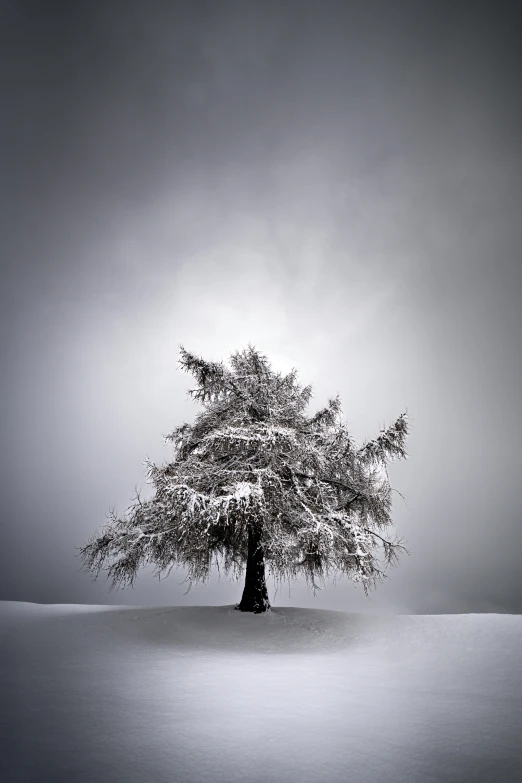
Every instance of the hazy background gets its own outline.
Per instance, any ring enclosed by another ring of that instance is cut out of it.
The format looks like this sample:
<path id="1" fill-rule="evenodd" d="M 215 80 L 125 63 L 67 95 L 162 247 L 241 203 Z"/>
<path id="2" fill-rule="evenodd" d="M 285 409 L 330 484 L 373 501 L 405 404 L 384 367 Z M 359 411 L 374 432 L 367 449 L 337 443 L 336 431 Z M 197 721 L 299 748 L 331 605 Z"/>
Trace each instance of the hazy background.
<path id="1" fill-rule="evenodd" d="M 520 468 L 522 363 L 521 358 L 521 26 L 515 3 L 447 2 L 197 2 L 47 2 L 0 2 L 1 156 L 1 384 L 2 400 L 0 598 L 35 602 L 140 604 L 230 604 L 240 599 L 242 585 L 217 577 L 184 596 L 183 570 L 160 582 L 144 571 L 135 589 L 110 593 L 103 577 L 95 583 L 81 569 L 74 550 L 105 523 L 110 506 L 123 513 L 138 486 L 146 492 L 143 459 L 169 460 L 172 452 L 161 437 L 198 410 L 185 394 L 194 381 L 177 369 L 178 345 L 217 361 L 253 342 L 282 371 L 297 365 L 301 382 L 315 385 L 312 413 L 338 392 L 355 437 L 372 436 L 407 406 L 413 418 L 408 461 L 392 466 L 391 483 L 406 496 L 407 506 L 397 496 L 395 522 L 411 553 L 368 600 L 350 581 L 329 585 L 315 600 L 303 584 L 278 592 L 277 603 L 359 611 L 450 612 L 522 612 Z"/>

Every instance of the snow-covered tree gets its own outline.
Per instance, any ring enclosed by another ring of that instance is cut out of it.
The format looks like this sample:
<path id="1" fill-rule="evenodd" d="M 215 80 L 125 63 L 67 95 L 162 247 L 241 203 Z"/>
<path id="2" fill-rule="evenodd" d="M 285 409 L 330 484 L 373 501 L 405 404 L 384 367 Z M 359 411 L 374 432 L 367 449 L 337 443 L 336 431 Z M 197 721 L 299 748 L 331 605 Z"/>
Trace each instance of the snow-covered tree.
<path id="1" fill-rule="evenodd" d="M 384 576 L 377 553 L 383 549 L 385 565 L 396 562 L 403 543 L 389 540 L 384 533 L 391 525 L 392 492 L 386 467 L 389 459 L 406 457 L 405 442 L 409 424 L 406 412 L 374 439 L 358 446 L 344 425 L 339 397 L 329 400 L 327 407 L 308 417 L 305 412 L 312 396 L 312 386 L 299 386 L 295 369 L 286 375 L 273 371 L 267 358 L 251 346 L 230 356 L 230 365 L 203 360 L 181 348 L 181 368 L 193 375 L 199 385 L 188 393 L 203 406 L 192 425 L 185 423 L 163 438 L 174 443 L 174 459 L 160 467 L 146 460 L 148 482 L 155 487 L 154 497 L 144 502 L 139 496 L 121 519 L 112 510 L 108 526 L 79 550 L 84 566 L 97 577 L 104 566 L 113 586 L 133 584 L 140 566 L 155 564 L 159 577 L 177 565 L 186 568 L 188 582 L 206 581 L 214 561 L 239 580 L 246 564 L 244 591 L 238 610 L 260 613 L 270 608 L 265 578 L 265 564 L 276 579 L 291 580 L 302 574 L 314 589 L 326 576 L 340 574 L 362 584 L 365 592 Z"/>

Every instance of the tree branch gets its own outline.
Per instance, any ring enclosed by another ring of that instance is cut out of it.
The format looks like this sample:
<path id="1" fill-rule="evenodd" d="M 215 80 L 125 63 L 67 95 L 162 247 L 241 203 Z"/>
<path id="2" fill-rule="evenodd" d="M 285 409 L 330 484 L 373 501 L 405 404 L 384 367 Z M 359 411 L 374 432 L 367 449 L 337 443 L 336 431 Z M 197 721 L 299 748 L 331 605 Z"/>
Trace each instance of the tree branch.
<path id="1" fill-rule="evenodd" d="M 339 480 L 325 477 L 321 477 L 319 480 L 323 482 L 338 486 L 344 489 L 353 493 L 353 497 L 346 501 L 347 504 L 358 498 L 362 498 L 363 496 L 361 493 L 357 492 L 351 487 L 343 482 Z M 295 471 L 295 474 L 302 477 L 314 480 L 315 476 L 311 476 L 303 472 Z"/>

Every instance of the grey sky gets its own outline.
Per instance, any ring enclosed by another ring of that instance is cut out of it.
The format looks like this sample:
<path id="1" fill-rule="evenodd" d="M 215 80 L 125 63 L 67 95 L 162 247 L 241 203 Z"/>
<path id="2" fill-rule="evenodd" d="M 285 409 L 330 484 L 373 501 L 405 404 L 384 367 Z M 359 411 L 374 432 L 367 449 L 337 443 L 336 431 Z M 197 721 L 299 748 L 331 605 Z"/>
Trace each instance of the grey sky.
<path id="1" fill-rule="evenodd" d="M 94 585 L 80 569 L 73 549 L 103 525 L 109 508 L 126 509 L 137 485 L 145 488 L 143 459 L 170 459 L 161 437 L 197 410 L 185 395 L 192 382 L 177 369 L 178 344 L 218 360 L 252 342 L 282 369 L 298 366 L 301 381 L 315 385 L 314 409 L 338 392 L 356 437 L 370 436 L 407 406 L 413 418 L 409 460 L 391 467 L 392 484 L 407 497 L 396 502 L 396 525 L 411 551 L 368 602 L 350 582 L 327 587 L 315 602 L 302 585 L 278 595 L 278 601 L 351 610 L 397 608 L 409 611 L 522 611 L 520 470 L 521 412 L 521 164 L 520 17 L 514 3 L 366 2 L 177 2 L 3 3 L 0 11 L 2 304 L 2 556 L 0 598 L 63 603 L 231 603 L 240 598 L 241 586 L 221 578 L 183 595 L 182 572 L 161 583 L 144 573 L 134 589 L 111 594 L 103 577 Z"/>

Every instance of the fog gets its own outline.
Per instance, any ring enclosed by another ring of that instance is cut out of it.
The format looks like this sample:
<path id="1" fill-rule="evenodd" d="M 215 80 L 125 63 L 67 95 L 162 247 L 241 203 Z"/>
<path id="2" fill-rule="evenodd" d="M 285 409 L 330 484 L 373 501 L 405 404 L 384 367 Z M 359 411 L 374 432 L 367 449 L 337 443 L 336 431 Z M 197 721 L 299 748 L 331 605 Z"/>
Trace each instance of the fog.
<path id="1" fill-rule="evenodd" d="M 160 582 L 144 571 L 133 590 L 110 593 L 103 577 L 94 583 L 81 570 L 75 549 L 105 523 L 109 509 L 126 510 L 137 486 L 146 489 L 144 459 L 166 461 L 172 453 L 161 437 L 198 412 L 185 393 L 195 384 L 177 366 L 179 344 L 209 359 L 220 360 L 252 343 L 283 370 L 298 367 L 300 381 L 315 387 L 310 413 L 339 393 L 346 421 L 357 438 L 371 437 L 408 407 L 412 420 L 408 461 L 391 466 L 391 482 L 407 499 L 395 501 L 396 528 L 411 552 L 368 600 L 351 582 L 328 583 L 315 599 L 299 582 L 279 592 L 275 603 L 350 611 L 400 611 L 405 613 L 522 612 L 520 470 L 521 411 L 521 122 L 519 20 L 513 3 L 241 2 L 3 3 L 0 11 L 2 284 L 1 288 L 2 528 L 0 599 L 48 603 L 141 605 L 230 604 L 240 599 L 242 585 L 216 576 L 187 593 L 183 570 Z"/>

